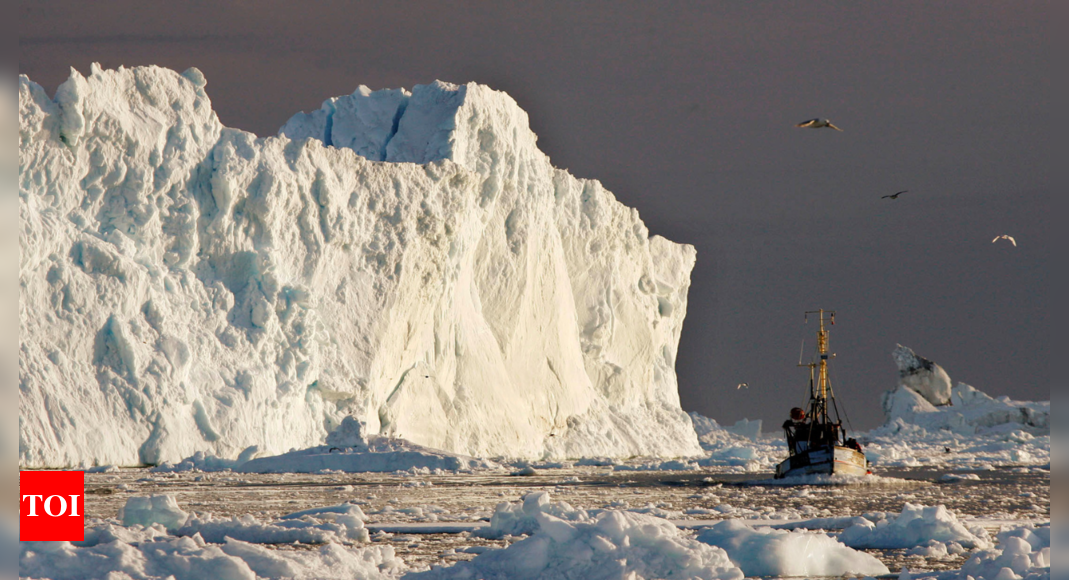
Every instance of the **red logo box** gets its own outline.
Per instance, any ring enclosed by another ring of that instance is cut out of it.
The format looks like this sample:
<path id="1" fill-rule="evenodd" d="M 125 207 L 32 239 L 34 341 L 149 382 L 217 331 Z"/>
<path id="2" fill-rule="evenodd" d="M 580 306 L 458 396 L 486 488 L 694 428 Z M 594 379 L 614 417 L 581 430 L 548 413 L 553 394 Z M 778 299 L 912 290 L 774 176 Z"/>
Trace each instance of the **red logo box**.
<path id="1" fill-rule="evenodd" d="M 20 541 L 84 541 L 84 471 L 20 471 Z"/>

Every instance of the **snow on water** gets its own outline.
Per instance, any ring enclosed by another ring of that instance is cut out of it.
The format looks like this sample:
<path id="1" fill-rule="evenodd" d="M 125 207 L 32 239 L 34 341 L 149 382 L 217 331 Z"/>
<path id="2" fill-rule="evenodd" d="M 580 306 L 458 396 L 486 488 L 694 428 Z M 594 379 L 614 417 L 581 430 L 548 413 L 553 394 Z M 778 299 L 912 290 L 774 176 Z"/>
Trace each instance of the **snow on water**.
<path id="1" fill-rule="evenodd" d="M 956 516 L 943 506 L 928 507 L 912 505 L 907 503 L 901 513 L 875 522 L 864 520 L 845 529 L 839 538 L 842 543 L 855 548 L 898 549 L 919 547 L 929 541 L 946 542 L 955 542 L 966 548 L 991 548 L 991 543 L 986 531 L 982 527 L 968 528 L 958 520 Z"/>
<path id="2" fill-rule="evenodd" d="M 104 71 L 94 64 L 88 77 L 74 71 L 53 98 L 23 75 L 19 81 L 20 295 L 20 464 L 25 467 L 158 464 L 198 453 L 230 459 L 252 445 L 269 455 L 319 445 L 346 415 L 366 421 L 368 431 L 455 453 L 481 457 L 686 456 L 700 453 L 691 423 L 679 405 L 674 364 L 695 254 L 693 248 L 650 235 L 635 210 L 622 205 L 596 181 L 574 179 L 539 151 L 525 114 L 509 96 L 478 85 L 429 84 L 406 91 L 358 91 L 288 122 L 281 137 L 261 138 L 222 126 L 211 107 L 203 74 L 150 67 Z"/>
<path id="3" fill-rule="evenodd" d="M 738 520 L 729 520 L 705 529 L 698 534 L 697 540 L 724 549 L 732 561 L 738 565 L 747 576 L 770 576 L 799 577 L 861 575 L 885 575 L 890 573 L 887 567 L 873 556 L 850 548 L 823 533 L 793 532 L 765 528 L 755 529 Z"/>

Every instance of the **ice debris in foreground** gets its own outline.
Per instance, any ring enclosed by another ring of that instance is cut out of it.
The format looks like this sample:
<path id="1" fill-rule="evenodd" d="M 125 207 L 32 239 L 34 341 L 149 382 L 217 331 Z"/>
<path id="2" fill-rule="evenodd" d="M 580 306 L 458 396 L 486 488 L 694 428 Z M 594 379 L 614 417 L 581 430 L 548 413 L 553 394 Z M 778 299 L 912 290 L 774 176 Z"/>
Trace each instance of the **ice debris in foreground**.
<path id="1" fill-rule="evenodd" d="M 652 516 L 620 511 L 603 511 L 594 515 L 549 501 L 548 493 L 529 494 L 521 505 L 499 504 L 488 537 L 516 533 L 530 534 L 526 538 L 503 549 L 486 552 L 467 562 L 406 576 L 414 580 L 443 580 L 479 578 L 487 580 L 562 580 L 580 578 L 592 580 L 684 578 L 698 580 L 742 580 L 744 575 L 723 550 L 697 541 L 666 520 Z"/>
<path id="2" fill-rule="evenodd" d="M 119 518 L 124 526 L 129 527 L 136 525 L 147 527 L 157 523 L 169 531 L 172 531 L 183 525 L 188 517 L 187 513 L 179 508 L 173 495 L 155 495 L 144 497 L 139 496 L 129 498 L 119 513 Z"/>
<path id="3" fill-rule="evenodd" d="M 991 548 L 991 543 L 986 531 L 982 527 L 968 528 L 958 520 L 956 516 L 943 506 L 924 507 L 907 503 L 900 514 L 875 522 L 864 520 L 844 530 L 839 538 L 842 543 L 855 548 L 897 549 L 914 548 L 930 541 L 947 542 L 955 542 L 966 548 Z"/>
<path id="4" fill-rule="evenodd" d="M 698 541 L 723 548 L 733 562 L 737 564 L 747 576 L 806 577 L 856 576 L 860 575 L 875 576 L 890 574 L 888 568 L 873 556 L 850 548 L 823 533 L 795 532 L 763 528 L 755 529 L 737 520 L 728 520 L 701 531 L 697 537 Z"/>
<path id="5" fill-rule="evenodd" d="M 206 92 L 206 80 L 196 68 L 181 74 L 157 67 L 105 70 L 94 64 L 88 76 L 73 72 L 53 98 L 24 75 L 19 80 L 20 399 L 19 460 L 23 467 L 161 464 L 195 454 L 230 457 L 253 445 L 267 455 L 319 445 L 346 415 L 363 420 L 371 432 L 458 454 L 483 457 L 690 456 L 700 451 L 690 420 L 680 408 L 674 364 L 695 256 L 694 248 L 651 236 L 635 210 L 622 205 L 596 181 L 577 179 L 559 169 L 538 149 L 526 115 L 509 96 L 482 86 L 435 83 L 402 90 L 357 93 L 328 101 L 319 112 L 294 117 L 279 137 L 261 138 L 220 124 Z"/>
<path id="6" fill-rule="evenodd" d="M 83 542 L 19 542 L 19 576 L 60 580 L 81 580 L 87 578 L 126 578 L 192 580 L 253 580 L 257 578 L 336 579 L 384 580 L 397 578 L 407 567 L 390 546 L 355 547 L 369 539 L 360 508 L 354 505 L 335 506 L 293 514 L 265 523 L 249 515 L 235 518 L 216 518 L 208 514 L 188 515 L 178 507 L 172 496 L 155 496 L 151 498 L 130 497 L 123 510 L 126 515 L 136 514 L 138 523 L 120 526 L 114 521 L 88 526 Z M 321 545 L 315 550 L 277 550 L 263 546 L 294 543 Z"/>
<path id="7" fill-rule="evenodd" d="M 1034 528 L 1019 528 L 1003 531 L 997 535 L 998 543 L 996 547 L 972 552 L 960 570 L 937 573 L 917 573 L 912 576 L 918 580 L 1047 580 L 1051 579 L 1051 526 L 1047 525 Z"/>
<path id="8" fill-rule="evenodd" d="M 731 519 L 699 532 L 697 540 L 668 521 L 657 516 L 610 510 L 581 510 L 536 491 L 517 503 L 502 503 L 496 509 L 485 537 L 528 536 L 502 549 L 483 548 L 475 559 L 446 568 L 413 571 L 389 546 L 369 546 L 362 509 L 349 503 L 308 509 L 265 522 L 250 516 L 220 519 L 207 514 L 186 515 L 181 525 L 170 530 L 160 524 L 122 526 L 118 520 L 91 523 L 82 542 L 20 542 L 18 553 L 20 577 L 80 580 L 87 578 L 121 578 L 193 580 L 316 579 L 361 579 L 368 580 L 481 578 L 488 579 L 646 579 L 677 578 L 741 580 L 745 574 L 798 575 L 887 574 L 870 555 L 851 550 L 824 534 L 756 529 Z M 997 536 L 998 543 L 973 550 L 961 570 L 938 573 L 914 572 L 913 577 L 940 580 L 1037 580 L 1050 579 L 1050 525 L 1006 530 Z M 944 534 L 949 517 L 919 508 L 919 518 L 908 512 L 879 522 L 876 528 L 886 528 L 902 518 L 936 526 L 905 525 L 925 532 L 907 534 L 927 555 L 963 554 L 962 535 Z M 149 522 L 171 521 L 185 512 L 170 497 L 164 501 L 131 498 L 123 510 Z M 862 518 L 834 518 L 801 522 L 797 525 L 839 527 Z M 268 546 L 296 542 L 309 547 L 303 550 L 277 549 Z"/>

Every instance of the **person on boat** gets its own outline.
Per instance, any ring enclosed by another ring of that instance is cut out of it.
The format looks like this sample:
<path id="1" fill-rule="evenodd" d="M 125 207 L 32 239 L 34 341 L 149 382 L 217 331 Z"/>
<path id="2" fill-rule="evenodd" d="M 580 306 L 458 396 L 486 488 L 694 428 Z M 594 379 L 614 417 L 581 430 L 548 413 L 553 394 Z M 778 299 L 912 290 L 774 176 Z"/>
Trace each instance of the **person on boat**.
<path id="1" fill-rule="evenodd" d="M 810 428 L 809 424 L 805 422 L 806 416 L 805 412 L 802 408 L 796 407 L 791 409 L 790 418 L 782 425 L 787 435 L 788 443 L 789 447 L 797 453 L 801 453 L 809 449 Z"/>

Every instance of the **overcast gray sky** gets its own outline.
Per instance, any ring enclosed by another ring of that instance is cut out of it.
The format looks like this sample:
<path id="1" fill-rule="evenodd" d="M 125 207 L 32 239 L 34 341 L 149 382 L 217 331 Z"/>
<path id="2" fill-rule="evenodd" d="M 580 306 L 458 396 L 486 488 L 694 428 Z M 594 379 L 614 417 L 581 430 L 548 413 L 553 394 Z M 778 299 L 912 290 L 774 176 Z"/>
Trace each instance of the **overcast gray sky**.
<path id="1" fill-rule="evenodd" d="M 803 326 L 802 311 L 824 307 L 839 311 L 831 345 L 838 354 L 833 379 L 856 427 L 869 428 L 882 422 L 879 394 L 897 383 L 890 351 L 900 342 L 944 366 L 951 377 L 1000 396 L 1050 399 L 1055 259 L 1065 228 L 1063 168 L 1055 140 L 1054 2 L 607 2 L 561 3 L 196 1 L 179 3 L 118 0 L 110 2 L 23 2 L 19 11 L 19 71 L 53 91 L 73 66 L 85 74 L 94 60 L 107 67 L 155 64 L 181 70 L 194 65 L 206 73 L 210 97 L 224 124 L 271 136 L 293 114 L 365 84 L 375 89 L 428 83 L 476 81 L 510 93 L 528 112 L 541 147 L 557 165 L 580 177 L 600 179 L 623 203 L 637 208 L 652 232 L 699 249 L 677 366 L 683 407 L 728 423 L 747 416 L 777 423 L 804 397 L 806 373 L 795 366 L 802 337 L 812 348 L 814 325 Z M 792 124 L 815 116 L 830 117 L 844 132 L 795 129 Z M 1013 234 L 1020 246 L 992 245 L 992 237 Z M 892 203 L 879 197 L 904 189 L 911 191 Z"/>

